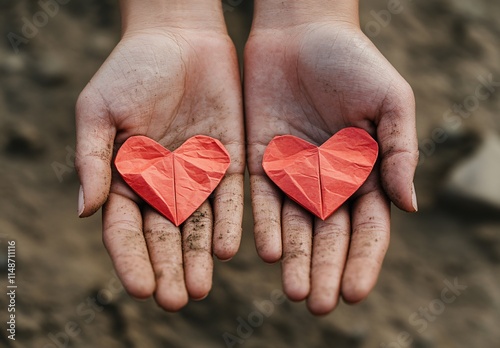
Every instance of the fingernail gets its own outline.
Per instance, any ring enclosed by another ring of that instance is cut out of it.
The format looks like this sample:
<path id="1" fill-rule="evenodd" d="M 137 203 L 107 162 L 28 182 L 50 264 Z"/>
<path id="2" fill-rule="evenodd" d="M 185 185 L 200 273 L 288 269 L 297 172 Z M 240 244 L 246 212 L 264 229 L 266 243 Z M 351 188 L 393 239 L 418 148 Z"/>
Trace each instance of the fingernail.
<path id="1" fill-rule="evenodd" d="M 418 210 L 417 196 L 416 195 L 415 186 L 413 182 L 411 190 L 412 192 L 412 205 L 413 207 L 415 212 L 419 211 Z"/>
<path id="2" fill-rule="evenodd" d="M 80 184 L 79 192 L 78 203 L 78 216 L 80 217 L 83 212 L 85 207 L 84 202 L 84 197 L 83 188 Z"/>

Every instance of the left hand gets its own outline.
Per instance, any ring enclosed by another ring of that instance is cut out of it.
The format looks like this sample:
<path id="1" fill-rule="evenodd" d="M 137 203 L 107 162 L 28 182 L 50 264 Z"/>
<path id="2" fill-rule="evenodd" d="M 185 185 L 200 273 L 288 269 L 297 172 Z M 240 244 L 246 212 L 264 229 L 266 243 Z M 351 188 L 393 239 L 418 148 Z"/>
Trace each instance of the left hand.
<path id="1" fill-rule="evenodd" d="M 418 157 L 415 123 L 415 105 L 411 88 L 361 31 L 356 21 L 324 19 L 312 16 L 297 24 L 289 22 L 299 17 L 293 13 L 279 23 L 279 13 L 271 24 L 268 20 L 256 21 L 245 50 L 245 97 L 247 136 L 247 158 L 250 175 L 257 252 L 266 262 L 274 262 L 282 258 L 282 273 L 284 289 L 289 298 L 297 301 L 306 299 L 310 311 L 316 314 L 326 314 L 335 308 L 340 295 L 348 302 L 354 303 L 364 299 L 375 285 L 389 241 L 391 199 L 401 209 L 412 212 L 417 210 L 412 181 Z M 365 129 L 380 143 L 380 160 L 367 181 L 350 200 L 325 221 L 316 218 L 283 195 L 266 176 L 262 168 L 262 157 L 268 143 L 276 135 L 293 134 L 319 146 L 340 129 L 353 126 Z M 257 20 L 260 7 L 271 6 L 267 3 L 257 6 Z"/>

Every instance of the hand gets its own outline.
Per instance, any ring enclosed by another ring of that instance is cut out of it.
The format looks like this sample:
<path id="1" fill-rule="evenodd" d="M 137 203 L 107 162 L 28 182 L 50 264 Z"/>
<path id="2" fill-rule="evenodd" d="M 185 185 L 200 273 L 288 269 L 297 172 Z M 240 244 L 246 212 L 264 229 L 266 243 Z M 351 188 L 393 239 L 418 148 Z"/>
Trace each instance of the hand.
<path id="1" fill-rule="evenodd" d="M 298 301 L 306 299 L 310 311 L 316 314 L 325 314 L 334 309 L 341 295 L 349 303 L 358 302 L 367 296 L 375 284 L 389 243 L 390 217 L 390 200 L 403 210 L 416 212 L 417 206 L 412 181 L 418 158 L 413 94 L 410 87 L 361 31 L 356 19 L 338 16 L 343 10 L 328 12 L 326 5 L 317 13 L 302 14 L 302 10 L 290 5 L 273 9 L 269 2 L 257 1 L 255 22 L 245 50 L 245 94 L 248 158 L 255 226 L 255 240 L 258 253 L 266 262 L 276 262 L 281 258 L 284 290 L 290 299 Z M 366 182 L 349 202 L 345 204 L 328 219 L 321 221 L 287 198 L 268 179 L 262 169 L 262 156 L 267 145 L 275 135 L 293 134 L 319 146 L 340 129 L 353 126 L 365 129 L 380 143 L 380 161 Z M 303 8 L 314 8 L 300 2 Z M 266 18 L 259 19 L 259 11 Z"/>
<path id="2" fill-rule="evenodd" d="M 168 8 L 170 18 L 161 18 L 161 23 L 155 23 L 151 14 L 138 24 L 136 17 L 148 6 L 122 2 L 125 27 L 121 41 L 81 94 L 77 104 L 77 156 L 76 163 L 83 189 L 80 216 L 85 217 L 93 214 L 103 205 L 103 241 L 113 261 L 118 275 L 129 293 L 136 298 L 146 298 L 154 294 L 159 305 L 170 311 L 178 310 L 187 303 L 189 297 L 202 300 L 211 288 L 213 266 L 212 251 L 222 260 L 228 260 L 236 253 L 240 242 L 243 207 L 244 137 L 240 75 L 234 47 L 224 28 L 220 2 L 212 1 L 198 7 L 200 17 L 211 14 L 211 9 L 203 8 L 214 5 L 218 20 L 199 18 L 193 23 L 172 12 L 182 6 Z M 226 175 L 216 190 L 212 202 L 207 201 L 179 228 L 141 201 L 111 168 L 114 154 L 123 142 L 132 135 L 145 135 L 157 141 L 170 150 L 174 150 L 190 137 L 198 134 L 208 135 L 220 140 L 229 152 L 232 161 Z M 164 8 L 151 8 L 158 17 Z"/>

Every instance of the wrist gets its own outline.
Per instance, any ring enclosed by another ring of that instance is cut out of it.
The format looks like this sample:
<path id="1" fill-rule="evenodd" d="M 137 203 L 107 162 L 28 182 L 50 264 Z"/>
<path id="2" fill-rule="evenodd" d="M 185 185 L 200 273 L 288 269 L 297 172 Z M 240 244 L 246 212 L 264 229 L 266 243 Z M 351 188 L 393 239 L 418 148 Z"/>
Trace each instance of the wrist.
<path id="1" fill-rule="evenodd" d="M 222 9 L 222 5 L 220 0 L 120 0 L 120 4 L 122 20 L 122 33 L 138 31 L 146 29 L 176 28 L 181 29 L 200 29 L 226 33 L 226 29 Z"/>
<path id="2" fill-rule="evenodd" d="M 312 23 L 338 21 L 350 23 L 359 27 L 359 0 L 255 0 L 255 6 L 253 28 L 264 29 L 273 29 L 291 27 Z"/>

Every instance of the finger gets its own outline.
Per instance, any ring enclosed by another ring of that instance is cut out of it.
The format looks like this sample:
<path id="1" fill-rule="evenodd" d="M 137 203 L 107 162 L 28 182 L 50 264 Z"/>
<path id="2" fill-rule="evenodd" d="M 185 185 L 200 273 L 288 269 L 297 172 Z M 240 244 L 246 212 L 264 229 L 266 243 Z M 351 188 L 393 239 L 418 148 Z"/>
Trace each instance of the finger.
<path id="1" fill-rule="evenodd" d="M 282 199 L 281 194 L 277 188 L 265 176 L 259 175 L 250 175 L 250 183 L 254 223 L 254 231 L 256 247 L 258 254 L 264 261 L 269 263 L 276 262 L 281 258 L 282 252 L 281 229 L 281 209 Z"/>
<path id="2" fill-rule="evenodd" d="M 140 211 L 137 205 L 129 199 L 116 194 L 112 193 L 104 206 L 103 215 L 103 242 L 111 257 L 118 275 L 128 293 L 132 296 L 138 298 L 146 298 L 152 295 L 155 288 L 155 282 L 154 275 L 142 230 L 142 220 Z"/>
<path id="3" fill-rule="evenodd" d="M 104 203 L 108 197 L 111 180 L 111 163 L 113 152 L 113 145 L 115 134 L 115 129 L 109 118 L 105 108 L 98 105 L 89 92 L 84 91 L 79 97 L 76 108 L 76 151 L 75 166 L 79 176 L 81 184 L 79 198 L 78 213 L 80 217 L 86 217 L 91 215 L 97 211 Z"/>
<path id="4" fill-rule="evenodd" d="M 352 303 L 358 302 L 365 298 L 375 285 L 389 244 L 390 236 L 390 204 L 388 199 L 381 190 L 373 190 L 359 197 L 353 204 L 352 209 L 352 234 L 349 252 L 342 282 L 342 295 L 345 301 Z"/>
<path id="5" fill-rule="evenodd" d="M 282 270 L 282 275 L 284 291 L 289 298 L 294 301 L 300 301 L 306 298 L 309 293 L 310 287 L 310 272 L 311 260 L 312 238 L 312 219 L 311 215 L 295 203 L 288 199 L 285 199 L 283 207 L 282 220 L 283 218 L 283 247 Z"/>
<path id="6" fill-rule="evenodd" d="M 416 133 L 415 118 L 415 103 L 413 93 L 408 84 L 405 82 L 398 86 L 394 87 L 394 92 L 387 98 L 382 110 L 381 117 L 377 125 L 377 136 L 380 144 L 381 156 L 381 170 L 383 187 L 390 199 L 397 206 L 405 211 L 414 212 L 418 210 L 416 196 L 413 184 L 414 173 L 418 162 L 418 142 Z"/>
<path id="7" fill-rule="evenodd" d="M 206 200 L 185 222 L 183 228 L 183 244 L 184 256 L 183 254 L 186 286 L 191 299 L 204 299 L 208 294 L 212 285 L 213 264 L 212 249 L 212 234 L 213 222 L 212 211 L 209 203 Z"/>
<path id="8" fill-rule="evenodd" d="M 313 240 L 311 271 L 311 291 L 307 301 L 307 305 L 310 311 L 316 315 L 323 315 L 332 311 L 338 303 L 341 281 L 349 246 L 350 234 L 351 231 L 349 209 L 348 205 L 346 203 L 331 216 L 324 221 L 316 219 L 315 224 Z"/>
<path id="9" fill-rule="evenodd" d="M 214 239 L 213 243 L 214 249 L 214 253 L 220 260 L 229 260 L 235 255 L 239 247 L 241 239 L 242 229 L 244 190 L 243 182 L 244 178 L 242 174 L 232 174 L 225 177 L 221 182 L 215 192 L 215 198 L 213 203 L 215 220 L 214 227 Z"/>
<path id="10" fill-rule="evenodd" d="M 151 261 L 155 275 L 156 281 L 156 286 L 155 297 L 158 304 L 167 311 L 177 311 L 186 305 L 188 301 L 188 294 L 186 288 L 184 279 L 181 234 L 179 228 L 175 226 L 168 220 L 149 207 L 144 210 L 144 232 Z"/>

